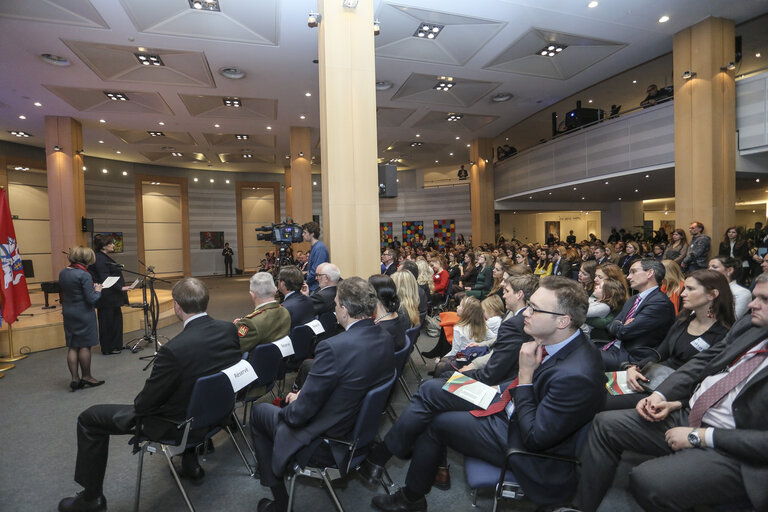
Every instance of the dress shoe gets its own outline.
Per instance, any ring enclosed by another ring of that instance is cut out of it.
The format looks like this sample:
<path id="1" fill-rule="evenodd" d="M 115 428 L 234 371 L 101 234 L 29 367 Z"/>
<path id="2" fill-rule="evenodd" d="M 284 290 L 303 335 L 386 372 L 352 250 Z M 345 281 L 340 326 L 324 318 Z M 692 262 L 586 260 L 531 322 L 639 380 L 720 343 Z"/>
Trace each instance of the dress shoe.
<path id="1" fill-rule="evenodd" d="M 81 388 L 88 387 L 96 387 L 104 384 L 106 382 L 103 380 L 98 380 L 94 382 L 89 381 L 81 379 L 80 382 L 80 386 Z"/>
<path id="2" fill-rule="evenodd" d="M 262 498 L 257 505 L 257 512 L 285 512 L 280 509 L 275 501 L 267 498 Z"/>
<path id="3" fill-rule="evenodd" d="M 371 462 L 367 459 L 365 459 L 359 468 L 358 473 L 363 480 L 370 484 L 375 485 L 379 483 L 382 477 L 383 471 L 384 470 L 383 466 Z"/>
<path id="4" fill-rule="evenodd" d="M 205 475 L 203 468 L 200 465 L 197 459 L 197 455 L 193 453 L 189 455 L 185 453 L 182 457 L 182 463 L 180 476 L 191 481 L 193 484 L 197 484 L 201 483 Z"/>
<path id="5" fill-rule="evenodd" d="M 381 495 L 375 496 L 372 500 L 372 504 L 376 509 L 388 512 L 427 512 L 427 503 L 424 496 L 414 501 L 408 500 L 404 494 L 402 488 L 395 493 L 390 495 Z"/>
<path id="6" fill-rule="evenodd" d="M 449 470 L 450 466 L 440 466 L 437 470 L 433 484 L 433 486 L 441 490 L 449 490 L 451 486 L 450 474 Z"/>
<path id="7" fill-rule="evenodd" d="M 59 512 L 99 512 L 107 510 L 107 502 L 105 497 L 101 495 L 94 500 L 87 500 L 83 497 L 83 493 L 82 491 L 73 497 L 68 497 L 61 500 L 58 506 Z"/>

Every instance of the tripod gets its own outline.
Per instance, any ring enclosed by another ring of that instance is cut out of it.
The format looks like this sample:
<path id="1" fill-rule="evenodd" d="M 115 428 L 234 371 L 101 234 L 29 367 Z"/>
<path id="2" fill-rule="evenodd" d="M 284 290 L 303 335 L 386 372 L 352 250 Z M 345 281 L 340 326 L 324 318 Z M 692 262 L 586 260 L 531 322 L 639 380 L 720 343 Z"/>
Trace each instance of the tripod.
<path id="1" fill-rule="evenodd" d="M 129 348 L 133 354 L 143 349 L 142 342 L 146 345 L 154 344 L 154 351 L 152 355 L 140 357 L 141 360 L 149 360 L 147 365 L 142 369 L 145 371 L 151 366 L 155 359 L 160 346 L 157 333 L 157 324 L 159 316 L 159 303 L 154 286 L 154 281 L 170 282 L 154 277 L 154 268 L 149 266 L 145 274 L 124 270 L 123 271 L 142 277 L 142 302 L 141 306 L 144 314 L 144 335 L 126 343 L 125 348 Z"/>

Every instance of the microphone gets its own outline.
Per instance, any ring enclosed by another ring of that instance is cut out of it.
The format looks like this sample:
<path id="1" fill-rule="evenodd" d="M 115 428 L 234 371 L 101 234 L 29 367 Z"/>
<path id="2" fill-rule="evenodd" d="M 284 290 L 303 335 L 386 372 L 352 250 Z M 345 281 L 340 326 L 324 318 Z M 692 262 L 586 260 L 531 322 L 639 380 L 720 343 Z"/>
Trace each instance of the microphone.
<path id="1" fill-rule="evenodd" d="M 125 266 L 124 264 L 120 264 L 115 262 L 105 262 L 109 265 L 121 268 L 121 269 L 126 267 Z"/>

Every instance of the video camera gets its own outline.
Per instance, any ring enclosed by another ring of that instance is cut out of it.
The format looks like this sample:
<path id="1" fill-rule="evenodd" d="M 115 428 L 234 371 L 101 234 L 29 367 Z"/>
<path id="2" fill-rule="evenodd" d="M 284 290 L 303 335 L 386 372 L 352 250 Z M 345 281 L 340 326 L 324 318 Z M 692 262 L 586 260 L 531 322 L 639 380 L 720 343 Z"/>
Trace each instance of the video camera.
<path id="1" fill-rule="evenodd" d="M 285 244 L 299 243 L 303 242 L 303 230 L 302 226 L 293 222 L 292 219 L 286 219 L 286 222 L 280 223 L 274 223 L 270 226 L 263 226 L 255 228 L 255 231 L 262 232 L 257 234 L 257 240 L 269 241 L 276 245 Z"/>

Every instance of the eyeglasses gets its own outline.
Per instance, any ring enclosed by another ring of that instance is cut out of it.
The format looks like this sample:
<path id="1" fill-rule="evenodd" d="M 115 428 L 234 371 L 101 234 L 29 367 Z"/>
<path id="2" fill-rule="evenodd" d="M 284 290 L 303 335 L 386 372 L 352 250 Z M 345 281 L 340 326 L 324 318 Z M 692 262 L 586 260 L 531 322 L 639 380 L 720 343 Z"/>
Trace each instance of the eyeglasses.
<path id="1" fill-rule="evenodd" d="M 565 314 L 563 313 L 556 312 L 539 309 L 534 306 L 529 302 L 528 301 L 526 308 L 526 310 L 531 310 L 532 314 L 539 313 L 543 313 L 550 314 L 558 316 L 565 316 Z"/>
<path id="2" fill-rule="evenodd" d="M 317 274 L 316 272 L 315 276 L 316 278 L 320 277 L 327 276 L 326 274 Z"/>

